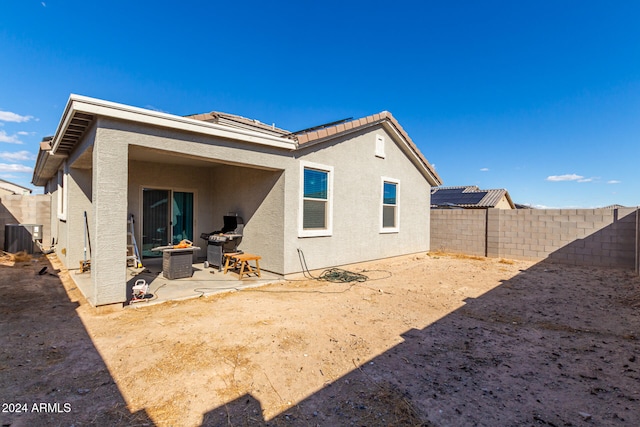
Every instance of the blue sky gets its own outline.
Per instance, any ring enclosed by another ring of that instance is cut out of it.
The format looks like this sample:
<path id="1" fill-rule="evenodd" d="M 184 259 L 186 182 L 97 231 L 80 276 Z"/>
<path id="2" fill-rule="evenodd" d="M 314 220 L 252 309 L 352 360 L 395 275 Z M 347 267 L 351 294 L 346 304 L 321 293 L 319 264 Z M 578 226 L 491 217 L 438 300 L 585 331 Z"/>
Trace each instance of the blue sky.
<path id="1" fill-rule="evenodd" d="M 640 3 L 636 1 L 341 1 L 241 2 L 195 1 L 190 2 L 148 1 L 3 0 L 0 4 L 0 178 L 29 187 L 40 139 L 54 133 L 70 92 L 180 115 L 218 110 L 250 117 L 293 131 L 348 117 L 361 117 L 384 110 L 391 111 L 439 173 L 446 185 L 477 185 L 483 188 L 507 188 L 515 202 L 548 207 L 596 207 L 617 204 L 639 206 L 640 158 Z"/>

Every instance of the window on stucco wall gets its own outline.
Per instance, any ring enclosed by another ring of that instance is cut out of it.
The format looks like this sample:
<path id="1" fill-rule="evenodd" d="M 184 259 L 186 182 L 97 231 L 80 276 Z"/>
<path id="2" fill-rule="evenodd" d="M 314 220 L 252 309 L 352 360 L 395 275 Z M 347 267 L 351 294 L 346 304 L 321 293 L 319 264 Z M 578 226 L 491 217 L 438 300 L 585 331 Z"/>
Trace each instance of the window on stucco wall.
<path id="1" fill-rule="evenodd" d="M 306 162 L 301 162 L 301 200 L 299 220 L 299 237 L 328 236 L 332 234 L 332 197 L 333 167 Z"/>
<path id="2" fill-rule="evenodd" d="M 381 230 L 379 231 L 386 233 L 399 231 L 399 189 L 400 183 L 397 179 L 382 177 L 382 192 L 381 215 Z"/>

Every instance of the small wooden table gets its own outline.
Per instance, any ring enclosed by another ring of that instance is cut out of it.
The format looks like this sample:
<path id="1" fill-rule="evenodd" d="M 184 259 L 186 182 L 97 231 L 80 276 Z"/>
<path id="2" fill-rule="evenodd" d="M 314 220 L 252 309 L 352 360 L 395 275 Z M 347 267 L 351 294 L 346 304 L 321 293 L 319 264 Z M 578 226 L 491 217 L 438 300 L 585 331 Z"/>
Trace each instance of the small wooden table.
<path id="1" fill-rule="evenodd" d="M 240 268 L 239 273 L 239 279 L 242 279 L 243 275 L 247 274 L 256 273 L 258 277 L 261 277 L 259 261 L 262 257 L 257 255 L 246 253 L 224 253 L 225 261 L 224 274 L 226 274 L 229 269 L 235 270 L 234 269 Z M 255 263 L 255 270 L 248 262 L 253 260 Z M 232 263 L 230 266 L 230 261 Z"/>

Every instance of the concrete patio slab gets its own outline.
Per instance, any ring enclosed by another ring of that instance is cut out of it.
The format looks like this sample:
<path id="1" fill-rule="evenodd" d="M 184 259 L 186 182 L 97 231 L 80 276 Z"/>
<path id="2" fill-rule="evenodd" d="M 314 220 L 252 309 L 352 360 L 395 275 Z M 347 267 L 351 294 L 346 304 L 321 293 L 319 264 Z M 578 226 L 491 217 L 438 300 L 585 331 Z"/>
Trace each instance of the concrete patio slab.
<path id="1" fill-rule="evenodd" d="M 263 270 L 258 278 L 256 274 L 244 275 L 243 280 L 238 279 L 238 273 L 230 271 L 226 274 L 213 267 L 205 268 L 202 262 L 193 264 L 193 277 L 170 280 L 164 277 L 162 271 L 162 258 L 145 259 L 143 268 L 127 267 L 127 297 L 131 297 L 133 284 L 143 278 L 149 285 L 149 293 L 145 299 L 134 303 L 129 303 L 128 307 L 163 303 L 169 301 L 182 300 L 221 293 L 230 292 L 253 287 L 257 287 L 282 280 L 282 276 Z M 89 289 L 91 285 L 91 272 L 70 274 L 77 286 L 82 289 Z"/>

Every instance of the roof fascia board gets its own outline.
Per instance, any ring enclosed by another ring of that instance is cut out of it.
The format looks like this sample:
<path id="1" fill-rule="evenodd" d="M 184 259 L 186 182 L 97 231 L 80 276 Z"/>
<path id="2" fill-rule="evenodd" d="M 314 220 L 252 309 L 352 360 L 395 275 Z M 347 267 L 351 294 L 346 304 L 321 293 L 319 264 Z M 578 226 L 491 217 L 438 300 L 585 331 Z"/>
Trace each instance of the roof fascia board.
<path id="1" fill-rule="evenodd" d="M 62 136 L 68 127 L 73 116 L 72 108 L 74 96 L 78 96 L 72 94 L 69 98 L 66 105 L 58 126 L 54 135 L 50 143 L 52 148 L 48 152 L 51 154 L 56 153 L 61 140 Z"/>
<path id="2" fill-rule="evenodd" d="M 60 143 L 61 136 L 65 131 L 75 112 L 82 112 L 99 116 L 131 121 L 168 128 L 193 132 L 223 138 L 293 150 L 296 146 L 295 142 L 289 139 L 271 136 L 248 130 L 232 128 L 188 118 L 141 108 L 111 102 L 83 96 L 72 94 L 68 103 L 60 125 L 54 137 L 53 150 L 54 154 Z"/>
<path id="3" fill-rule="evenodd" d="M 516 209 L 515 203 L 512 200 L 509 193 L 505 189 L 505 194 L 508 201 L 512 209 Z"/>
<path id="4" fill-rule="evenodd" d="M 385 128 L 390 129 L 392 134 L 395 135 L 396 139 L 402 142 L 406 150 L 406 151 L 414 162 L 414 163 L 419 165 L 421 170 L 432 186 L 437 186 L 442 184 L 439 178 L 435 176 L 427 166 L 423 162 L 423 161 L 412 146 L 404 137 L 398 129 L 393 124 L 391 120 L 383 119 L 383 124 Z"/>
<path id="5" fill-rule="evenodd" d="M 37 186 L 41 186 L 45 185 L 49 178 L 43 178 L 42 175 L 44 168 L 47 163 L 55 170 L 59 169 L 60 166 L 68 156 L 66 155 L 55 155 L 48 151 L 41 151 L 38 155 L 34 169 L 33 177 L 31 183 Z"/>
<path id="6" fill-rule="evenodd" d="M 42 180 L 41 173 L 44 166 L 45 156 L 49 156 L 49 151 L 39 151 L 34 167 L 34 171 L 31 182 L 33 185 L 40 186 L 44 184 L 41 184 Z"/>

